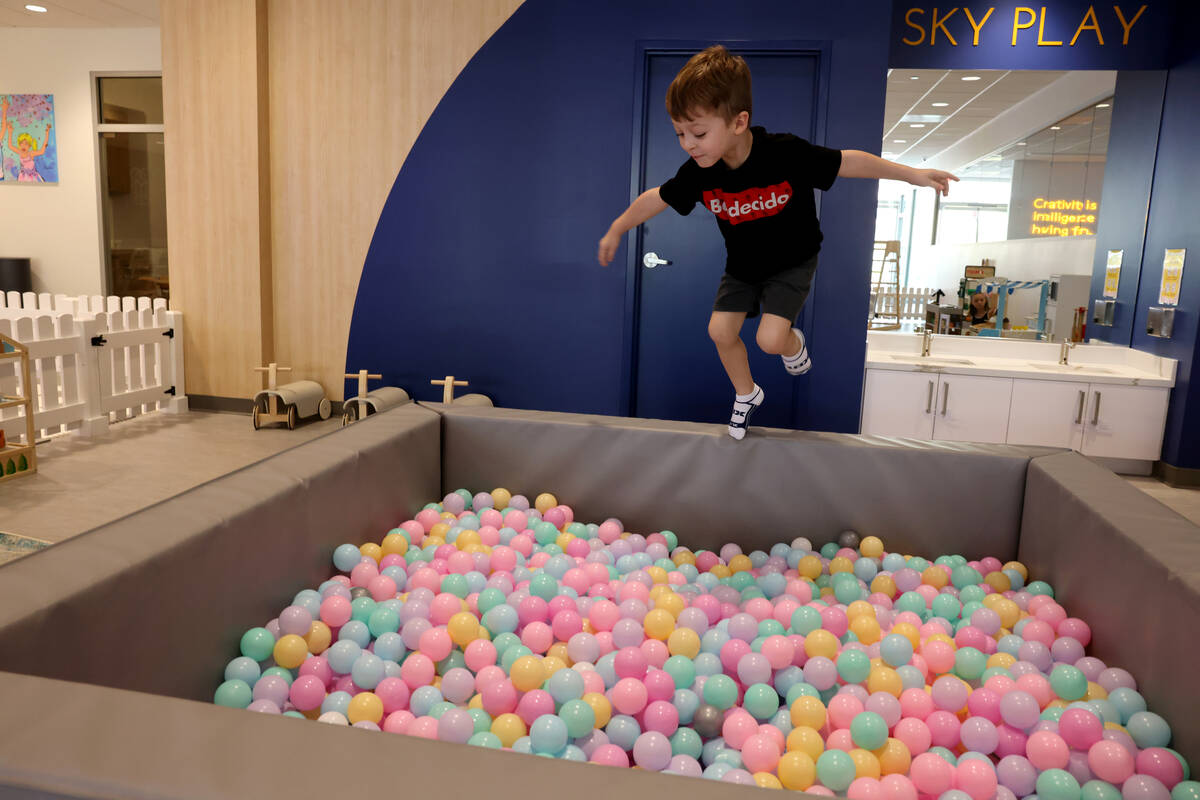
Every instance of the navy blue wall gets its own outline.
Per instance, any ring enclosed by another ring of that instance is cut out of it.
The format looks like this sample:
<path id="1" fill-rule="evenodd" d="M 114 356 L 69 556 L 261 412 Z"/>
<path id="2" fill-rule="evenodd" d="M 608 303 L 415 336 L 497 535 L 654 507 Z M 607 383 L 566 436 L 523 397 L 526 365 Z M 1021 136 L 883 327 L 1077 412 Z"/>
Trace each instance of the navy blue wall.
<path id="1" fill-rule="evenodd" d="M 1197 134 L 1200 129 L 1200 45 L 1193 36 L 1200 22 L 1200 11 L 1194 3 L 1181 4 L 1180 14 L 1173 26 L 1177 36 L 1167 79 L 1149 219 L 1132 342 L 1134 348 L 1173 358 L 1180 362 L 1168 414 L 1162 460 L 1176 467 L 1200 469 L 1200 388 L 1197 384 L 1198 348 L 1198 316 L 1200 312 L 1200 223 L 1197 208 L 1200 197 L 1196 175 L 1200 175 L 1200 153 Z M 1174 335 L 1169 341 L 1148 336 L 1144 330 L 1148 307 L 1158 304 L 1163 255 L 1166 248 L 1187 248 Z"/>
<path id="2" fill-rule="evenodd" d="M 1167 75 L 1166 70 L 1118 71 L 1114 97 L 1096 242 L 1090 299 L 1102 299 L 1108 250 L 1124 250 L 1113 327 L 1105 327 L 1091 323 L 1091 306 L 1089 302 L 1087 336 L 1127 347 L 1132 339 L 1151 194 L 1157 154 L 1156 150 Z"/>
<path id="3" fill-rule="evenodd" d="M 451 373 L 471 379 L 470 390 L 488 393 L 500 406 L 613 414 L 621 412 L 626 283 L 624 247 L 608 269 L 595 263 L 596 241 L 630 200 L 636 40 L 822 40 L 832 42 L 832 73 L 825 142 L 830 146 L 878 152 L 883 111 L 891 1 L 877 0 L 835 3 L 793 0 L 758 0 L 737 3 L 688 0 L 615 0 L 599 3 L 528 0 L 475 55 L 444 97 L 409 154 L 386 203 L 365 263 L 350 332 L 347 366 L 367 365 L 420 399 L 440 399 L 429 378 Z M 865 345 L 864 322 L 876 201 L 875 181 L 841 181 L 823 197 L 822 222 L 826 240 L 810 305 L 814 312 L 814 357 L 826 366 L 807 376 L 808 428 L 857 432 Z M 700 346 L 711 348 L 704 331 L 696 331 Z"/>

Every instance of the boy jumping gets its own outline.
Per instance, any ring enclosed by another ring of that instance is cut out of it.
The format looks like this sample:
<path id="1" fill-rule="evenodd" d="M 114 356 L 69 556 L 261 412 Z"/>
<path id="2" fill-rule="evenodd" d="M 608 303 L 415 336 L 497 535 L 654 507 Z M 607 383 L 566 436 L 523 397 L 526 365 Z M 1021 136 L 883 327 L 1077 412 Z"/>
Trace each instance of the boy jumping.
<path id="1" fill-rule="evenodd" d="M 611 263 L 623 234 L 669 207 L 686 216 L 699 201 L 715 215 L 728 250 L 725 272 L 718 288 L 708 330 L 736 394 L 728 434 L 739 441 L 745 436 L 751 414 L 763 403 L 764 392 L 754 381 L 739 333 L 745 318 L 762 315 L 755 339 L 763 352 L 780 355 L 787 372 L 796 376 L 810 371 L 812 364 L 802 333 L 793 324 L 809 293 L 822 237 L 817 218 L 812 189 L 829 190 L 836 177 L 896 179 L 947 193 L 952 174 L 940 170 L 911 168 L 858 150 L 836 150 L 818 146 L 790 134 L 773 134 L 749 125 L 752 105 L 750 72 L 744 60 L 715 45 L 691 57 L 667 91 L 666 106 L 682 149 L 690 156 L 672 179 L 641 194 L 613 223 L 599 243 L 598 258 L 602 266 Z"/>

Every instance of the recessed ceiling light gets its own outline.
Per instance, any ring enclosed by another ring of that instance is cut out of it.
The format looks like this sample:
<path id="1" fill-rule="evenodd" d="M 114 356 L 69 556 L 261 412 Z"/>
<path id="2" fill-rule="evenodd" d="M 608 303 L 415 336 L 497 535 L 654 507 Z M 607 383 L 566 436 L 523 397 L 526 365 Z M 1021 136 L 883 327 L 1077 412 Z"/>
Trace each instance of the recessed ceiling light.
<path id="1" fill-rule="evenodd" d="M 919 76 L 910 76 L 910 80 L 919 80 Z"/>
<path id="2" fill-rule="evenodd" d="M 1026 142 L 1019 142 L 1015 144 L 1017 145 L 1015 146 L 1026 146 Z"/>
<path id="3" fill-rule="evenodd" d="M 46 13 L 47 9 L 43 6 L 31 4 L 26 4 L 24 7 L 25 9 L 33 12 L 42 13 Z"/>
<path id="4" fill-rule="evenodd" d="M 922 123 L 911 123 L 908 125 L 912 128 L 924 128 L 926 124 Z"/>
<path id="5" fill-rule="evenodd" d="M 895 143 L 906 143 L 906 140 L 898 139 L 893 139 L 894 144 Z"/>
<path id="6" fill-rule="evenodd" d="M 967 81 L 976 81 L 981 79 L 980 76 L 963 76 L 960 80 Z"/>
<path id="7" fill-rule="evenodd" d="M 1106 108 L 1110 107 L 1110 103 L 1101 103 L 1096 105 L 1097 108 Z"/>
<path id="8" fill-rule="evenodd" d="M 1054 125 L 1056 126 L 1050 126 L 1049 130 L 1060 130 L 1061 128 L 1061 126 Z"/>
<path id="9" fill-rule="evenodd" d="M 946 102 L 934 102 L 930 104 L 934 107 L 947 107 L 949 104 Z"/>

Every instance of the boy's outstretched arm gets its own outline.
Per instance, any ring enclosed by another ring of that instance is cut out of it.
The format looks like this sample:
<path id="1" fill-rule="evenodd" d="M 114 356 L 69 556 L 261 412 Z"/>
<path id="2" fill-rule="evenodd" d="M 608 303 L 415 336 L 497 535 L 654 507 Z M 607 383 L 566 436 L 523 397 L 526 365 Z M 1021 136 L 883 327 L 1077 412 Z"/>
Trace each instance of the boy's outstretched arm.
<path id="1" fill-rule="evenodd" d="M 903 180 L 913 185 L 936 188 L 941 195 L 948 195 L 950 180 L 960 180 L 949 172 L 933 169 L 919 169 L 883 159 L 867 152 L 856 150 L 843 150 L 841 166 L 838 173 L 839 177 Z"/>
<path id="2" fill-rule="evenodd" d="M 659 187 L 654 187 L 642 193 L 612 224 L 599 243 L 598 258 L 601 265 L 607 266 L 612 260 L 624 234 L 667 208 L 668 204 L 660 198 Z"/>

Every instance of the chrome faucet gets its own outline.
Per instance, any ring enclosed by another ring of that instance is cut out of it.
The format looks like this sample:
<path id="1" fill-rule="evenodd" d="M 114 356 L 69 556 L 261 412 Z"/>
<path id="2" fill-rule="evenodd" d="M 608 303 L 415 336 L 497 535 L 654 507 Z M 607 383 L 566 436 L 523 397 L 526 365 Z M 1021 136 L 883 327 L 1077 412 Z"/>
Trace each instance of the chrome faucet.
<path id="1" fill-rule="evenodd" d="M 1077 344 L 1069 339 L 1064 339 L 1060 351 L 1059 365 L 1068 365 L 1068 354 L 1070 349 L 1075 347 Z"/>
<path id="2" fill-rule="evenodd" d="M 918 332 L 922 337 L 921 350 L 921 356 L 926 357 L 930 355 L 931 340 L 932 332 L 929 327 L 924 328 Z"/>

